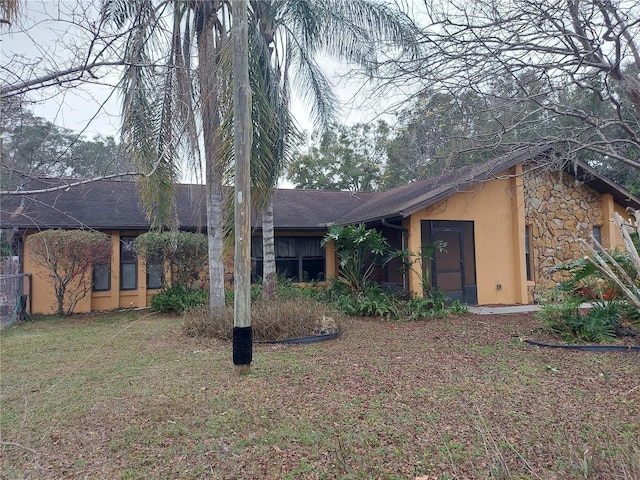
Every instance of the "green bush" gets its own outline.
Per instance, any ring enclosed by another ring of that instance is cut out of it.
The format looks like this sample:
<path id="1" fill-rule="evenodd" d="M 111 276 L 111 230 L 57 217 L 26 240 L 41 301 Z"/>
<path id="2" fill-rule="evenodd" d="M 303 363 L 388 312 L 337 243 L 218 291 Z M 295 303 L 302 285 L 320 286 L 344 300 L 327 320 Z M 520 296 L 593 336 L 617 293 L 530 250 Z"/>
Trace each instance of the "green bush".
<path id="1" fill-rule="evenodd" d="M 610 341 L 615 338 L 617 329 L 621 319 L 628 316 L 628 305 L 623 301 L 600 299 L 592 304 L 590 309 L 581 309 L 582 298 L 557 290 L 547 299 L 538 315 L 547 327 L 567 341 L 602 342 Z"/>
<path id="2" fill-rule="evenodd" d="M 575 324 L 573 326 L 575 335 L 578 339 L 589 342 L 602 342 L 614 340 L 621 315 L 618 302 L 612 301 L 606 301 L 602 303 L 597 303 L 584 315 L 579 314 L 574 318 Z"/>
<path id="3" fill-rule="evenodd" d="M 552 271 L 560 271 L 568 274 L 569 278 L 545 295 L 541 301 L 542 309 L 538 314 L 546 326 L 566 340 L 573 341 L 599 342 L 608 341 L 615 338 L 622 320 L 635 324 L 640 314 L 625 298 L 618 299 L 618 292 L 615 286 L 605 277 L 587 259 L 581 258 L 553 268 Z M 628 254 L 613 250 L 609 253 L 627 272 L 634 279 L 635 273 Z M 592 301 L 591 309 L 581 309 L 580 304 L 585 301 Z"/>
<path id="4" fill-rule="evenodd" d="M 361 295 L 343 294 L 337 298 L 337 305 L 340 310 L 347 315 L 352 316 L 373 316 L 384 317 L 388 319 L 398 318 L 400 312 L 398 300 L 394 295 L 383 291 L 378 286 L 367 286 Z"/>
<path id="5" fill-rule="evenodd" d="M 164 289 L 151 297 L 151 310 L 165 313 L 174 312 L 179 314 L 183 313 L 186 309 L 208 304 L 209 300 L 209 292 L 205 290 L 197 290 L 191 289 L 181 284 Z"/>
<path id="6" fill-rule="evenodd" d="M 380 289 L 377 285 L 369 285 L 361 295 L 352 295 L 342 282 L 336 282 L 319 296 L 323 301 L 334 304 L 339 311 L 348 316 L 372 316 L 381 317 L 391 320 L 407 320 L 411 321 L 426 320 L 445 317 L 452 314 L 462 314 L 467 312 L 468 307 L 459 301 L 447 306 L 448 298 L 439 291 L 434 291 L 431 297 L 406 298 L 406 292 L 391 292 Z"/>
<path id="7" fill-rule="evenodd" d="M 203 268 L 208 262 L 208 240 L 206 234 L 179 231 L 181 232 L 148 232 L 136 237 L 135 246 L 136 253 L 151 263 L 161 263 L 166 260 L 170 265 L 169 271 L 171 278 L 171 283 L 188 285 L 196 279 Z"/>

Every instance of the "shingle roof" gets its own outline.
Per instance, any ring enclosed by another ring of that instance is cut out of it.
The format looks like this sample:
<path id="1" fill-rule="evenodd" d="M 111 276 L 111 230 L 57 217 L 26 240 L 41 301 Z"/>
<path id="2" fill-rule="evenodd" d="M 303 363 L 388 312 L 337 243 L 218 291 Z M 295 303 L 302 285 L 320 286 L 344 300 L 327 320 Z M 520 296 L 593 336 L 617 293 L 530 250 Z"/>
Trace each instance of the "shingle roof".
<path id="1" fill-rule="evenodd" d="M 0 219 L 3 228 L 12 227 L 23 228 L 78 228 L 89 227 L 97 229 L 148 229 L 150 224 L 140 207 L 135 182 L 101 180 L 64 189 L 41 193 L 3 197 Z M 196 185 L 179 185 L 177 197 L 178 217 L 182 226 L 194 229 L 206 226 L 206 212 L 203 199 L 203 189 Z M 35 179 L 29 181 L 22 190 L 39 190 L 64 185 L 63 180 L 57 179 Z"/>
<path id="2" fill-rule="evenodd" d="M 281 230 L 311 230 L 324 229 L 333 224 L 348 224 L 372 222 L 386 218 L 406 217 L 475 184 L 492 178 L 517 164 L 529 161 L 549 152 L 548 146 L 523 149 L 485 162 L 456 169 L 438 176 L 418 181 L 382 192 L 361 192 L 277 189 L 274 198 L 274 227 Z M 2 198 L 0 213 L 0 227 L 5 228 L 78 228 L 147 230 L 150 225 L 140 207 L 135 182 L 100 180 L 66 189 L 36 194 L 13 195 Z M 201 185 L 178 185 L 177 212 L 181 228 L 192 230 L 204 230 L 206 226 L 205 188 Z M 581 162 L 573 162 L 564 166 L 565 170 L 598 191 L 612 194 L 618 204 L 640 208 L 640 200 Z M 24 186 L 26 190 L 42 189 L 61 184 L 61 179 L 37 179 Z"/>
<path id="3" fill-rule="evenodd" d="M 88 227 L 99 229 L 147 230 L 150 224 L 140 206 L 135 182 L 107 180 L 100 180 L 66 189 L 40 193 L 6 196 L 1 199 L 0 224 L 1 228 L 38 229 L 59 228 L 81 228 Z M 274 224 L 277 229 L 323 229 L 337 218 L 347 213 L 373 194 L 369 192 L 356 194 L 344 191 L 286 190 L 277 189 L 274 198 Z M 178 186 L 177 201 L 177 212 L 181 228 L 191 230 L 206 230 L 206 218 L 205 187 L 201 185 L 183 185 Z M 42 190 L 67 184 L 61 179 L 34 179 L 25 184 L 22 190 Z"/>
<path id="4" fill-rule="evenodd" d="M 604 193 L 608 193 L 612 195 L 615 202 L 622 206 L 628 206 L 636 209 L 640 209 L 640 199 L 607 178 L 601 175 L 591 167 L 581 162 L 570 162 L 565 165 L 565 170 L 579 180 L 599 192 Z"/>
<path id="5" fill-rule="evenodd" d="M 501 172 L 518 164 L 532 159 L 544 153 L 549 147 L 537 147 L 524 149 L 484 162 L 458 168 L 452 171 L 436 176 L 417 181 L 382 192 L 338 219 L 338 223 L 347 224 L 367 222 L 395 216 L 406 217 L 419 210 L 434 204 L 478 182 L 489 179 Z"/>
<path id="6" fill-rule="evenodd" d="M 289 189 L 277 189 L 274 198 L 274 224 L 276 228 L 287 229 L 304 229 L 325 228 L 335 222 L 339 218 L 373 198 L 378 192 L 356 192 Z"/>

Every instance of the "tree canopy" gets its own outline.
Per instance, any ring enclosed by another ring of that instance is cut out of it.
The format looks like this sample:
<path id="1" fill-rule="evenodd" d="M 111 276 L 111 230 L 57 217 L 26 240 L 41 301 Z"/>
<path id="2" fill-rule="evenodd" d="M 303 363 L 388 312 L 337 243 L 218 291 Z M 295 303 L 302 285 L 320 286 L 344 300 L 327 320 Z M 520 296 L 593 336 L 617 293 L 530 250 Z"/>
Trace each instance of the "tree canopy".
<path id="1" fill-rule="evenodd" d="M 39 176 L 68 177 L 83 179 L 131 171 L 131 167 L 126 157 L 122 155 L 113 136 L 96 135 L 90 140 L 76 132 L 59 126 L 33 114 L 24 108 L 21 103 L 8 100 L 0 104 L 0 133 L 3 138 L 3 146 L 1 162 L 2 178 L 2 189 L 17 188 L 25 177 Z"/>
<path id="2" fill-rule="evenodd" d="M 338 125 L 321 133 L 317 132 L 311 136 L 308 148 L 295 156 L 288 169 L 287 177 L 297 188 L 312 189 L 367 191 L 380 189 L 383 183 L 387 158 L 387 148 L 389 128 L 385 121 L 381 121 L 375 124 Z"/>

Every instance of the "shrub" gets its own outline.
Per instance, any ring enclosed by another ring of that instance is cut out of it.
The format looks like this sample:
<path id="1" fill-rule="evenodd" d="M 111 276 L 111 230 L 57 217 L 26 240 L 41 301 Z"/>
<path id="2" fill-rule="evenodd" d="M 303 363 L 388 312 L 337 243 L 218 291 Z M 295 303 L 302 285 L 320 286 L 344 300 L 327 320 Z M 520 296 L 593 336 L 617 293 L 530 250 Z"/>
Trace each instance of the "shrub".
<path id="1" fill-rule="evenodd" d="M 208 240 L 206 234 L 185 232 L 147 232 L 137 237 L 135 241 L 135 249 L 138 254 L 152 263 L 160 263 L 165 260 L 169 262 L 170 266 L 171 283 L 189 285 L 193 280 L 198 278 L 198 274 L 208 262 Z"/>
<path id="2" fill-rule="evenodd" d="M 339 297 L 337 304 L 340 310 L 347 315 L 354 316 L 373 316 L 384 317 L 388 319 L 393 319 L 398 318 L 400 311 L 398 299 L 392 294 L 384 292 L 378 287 L 374 285 L 366 288 L 361 295 L 355 295 L 345 294 Z"/>
<path id="3" fill-rule="evenodd" d="M 468 307 L 460 302 L 454 302 L 449 306 L 447 305 L 448 299 L 441 291 L 433 291 L 431 297 L 406 298 L 405 292 L 390 292 L 382 290 L 376 285 L 369 285 L 361 295 L 352 295 L 348 289 L 342 283 L 336 283 L 329 289 L 325 290 L 321 298 L 326 302 L 333 303 L 344 314 L 350 316 L 373 316 L 382 317 L 388 320 L 395 320 L 400 319 L 413 321 L 443 318 L 449 315 L 466 313 Z"/>
<path id="4" fill-rule="evenodd" d="M 151 297 L 151 310 L 165 313 L 174 312 L 179 314 L 184 312 L 187 309 L 203 305 L 207 305 L 209 301 L 209 292 L 205 290 L 197 290 L 191 289 L 181 284 L 179 284 L 165 289 Z"/>
<path id="5" fill-rule="evenodd" d="M 591 309 L 581 309 L 582 298 L 567 293 L 557 289 L 543 304 L 542 309 L 538 314 L 546 326 L 566 340 L 571 341 L 602 342 L 614 339 L 620 320 L 628 315 L 628 305 L 624 302 L 601 298 L 593 304 Z"/>
<path id="6" fill-rule="evenodd" d="M 96 265 L 109 264 L 111 259 L 111 240 L 109 235 L 99 232 L 84 230 L 46 230 L 29 236 L 26 241 L 32 254 L 32 258 L 34 263 L 46 269 L 52 281 L 57 305 L 57 312 L 59 316 L 70 315 L 79 301 L 85 297 L 91 290 L 93 286 L 92 267 Z"/>
<path id="7" fill-rule="evenodd" d="M 348 285 L 353 295 L 363 294 L 369 283 L 377 265 L 381 265 L 386 262 L 391 251 L 390 247 L 383 235 L 374 229 L 367 229 L 364 223 L 356 226 L 346 226 L 338 225 L 330 227 L 328 232 L 322 242 L 323 246 L 332 241 L 334 242 L 339 261 L 339 267 L 338 280 Z"/>

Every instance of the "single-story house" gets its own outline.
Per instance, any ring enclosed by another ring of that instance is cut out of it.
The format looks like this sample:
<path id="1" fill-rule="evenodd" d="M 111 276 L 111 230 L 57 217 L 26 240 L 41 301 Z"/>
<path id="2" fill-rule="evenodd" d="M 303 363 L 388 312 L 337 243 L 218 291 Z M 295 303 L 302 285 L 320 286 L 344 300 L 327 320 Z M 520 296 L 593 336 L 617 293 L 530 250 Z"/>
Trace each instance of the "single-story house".
<path id="1" fill-rule="evenodd" d="M 545 147 L 523 149 L 500 157 L 382 192 L 362 192 L 277 189 L 274 200 L 277 268 L 298 282 L 329 279 L 337 275 L 337 258 L 331 244 L 321 248 L 321 240 L 331 225 L 365 224 L 382 232 L 393 247 L 419 252 L 423 243 L 446 242 L 446 251 L 436 251 L 429 265 L 417 265 L 418 269 L 430 267 L 433 285 L 451 298 L 471 304 L 529 304 L 535 302 L 537 293 L 562 281 L 562 272 L 551 272 L 549 268 L 584 255 L 575 238 L 598 239 L 606 249 L 621 245 L 621 239 L 610 219 L 613 211 L 625 216 L 625 208 L 640 209 L 640 200 L 581 161 L 553 163 L 553 150 Z M 151 295 L 162 287 L 156 275 L 147 275 L 146 266 L 132 254 L 131 245 L 136 236 L 148 231 L 149 224 L 139 206 L 135 183 L 130 182 L 102 180 L 63 190 L 46 191 L 46 185 L 59 184 L 60 180 L 37 179 L 26 184 L 23 190 L 38 190 L 42 192 L 2 198 L 1 228 L 18 232 L 22 271 L 32 274 L 32 312 L 49 313 L 53 311 L 54 297 L 48 276 L 34 266 L 23 240 L 38 230 L 90 228 L 111 234 L 113 248 L 110 272 L 106 281 L 97 282 L 93 292 L 77 305 L 77 312 L 147 306 Z M 200 185 L 180 185 L 177 199 L 177 213 L 182 230 L 206 231 L 204 187 Z M 402 270 L 396 261 L 380 271 L 377 280 L 382 284 L 404 288 L 417 296 L 423 294 L 419 275 Z M 256 222 L 252 247 L 254 273 L 259 276 L 262 268 L 260 225 Z"/>

